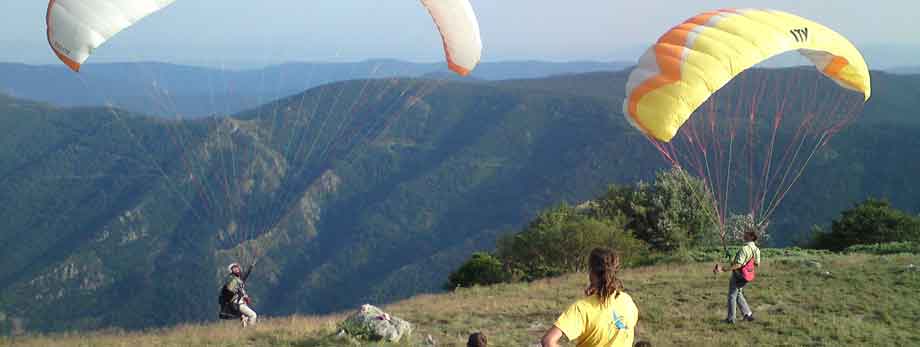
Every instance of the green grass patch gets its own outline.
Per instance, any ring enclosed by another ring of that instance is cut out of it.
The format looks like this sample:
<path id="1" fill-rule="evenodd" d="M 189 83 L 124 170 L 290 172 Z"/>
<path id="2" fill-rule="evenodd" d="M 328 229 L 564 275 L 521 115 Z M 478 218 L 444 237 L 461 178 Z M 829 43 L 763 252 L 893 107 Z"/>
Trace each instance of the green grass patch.
<path id="1" fill-rule="evenodd" d="M 624 283 L 640 307 L 642 331 L 640 337 L 656 346 L 833 346 L 850 345 L 873 346 L 901 346 L 920 345 L 919 329 L 920 301 L 915 299 L 920 286 L 920 273 L 914 265 L 920 263 L 920 256 L 908 254 L 881 255 L 860 253 L 842 254 L 800 249 L 763 249 L 763 265 L 758 272 L 758 278 L 744 290 L 758 320 L 729 326 L 719 322 L 724 318 L 728 279 L 725 274 L 717 276 L 711 273 L 711 255 L 720 256 L 720 250 L 692 252 L 684 257 L 701 261 L 677 261 L 623 270 Z M 379 344 L 335 337 L 336 326 L 343 316 L 277 318 L 264 321 L 255 329 L 241 331 L 228 322 L 153 331 L 145 333 L 100 333 L 22 337 L 0 339 L 0 345 L 31 346 L 132 346 L 419 346 L 430 335 L 441 346 L 464 346 L 468 334 L 483 331 L 493 346 L 530 346 L 538 342 L 543 333 L 569 304 L 580 298 L 588 277 L 584 274 L 574 274 L 530 283 L 519 283 L 461 289 L 448 294 L 423 295 L 384 307 L 392 314 L 414 323 L 414 332 L 410 339 L 397 344 Z"/>
<path id="2" fill-rule="evenodd" d="M 891 242 L 893 243 L 888 243 L 864 245 L 856 245 L 848 247 L 844 252 L 847 253 L 858 253 L 881 254 L 920 254 L 920 242 Z"/>

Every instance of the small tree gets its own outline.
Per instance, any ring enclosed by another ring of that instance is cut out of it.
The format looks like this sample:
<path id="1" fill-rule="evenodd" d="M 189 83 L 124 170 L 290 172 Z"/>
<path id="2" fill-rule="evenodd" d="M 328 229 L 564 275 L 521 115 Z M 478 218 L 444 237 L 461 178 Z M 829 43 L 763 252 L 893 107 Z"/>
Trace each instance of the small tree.
<path id="1" fill-rule="evenodd" d="M 703 182 L 678 169 L 658 173 L 654 184 L 640 183 L 635 188 L 614 186 L 609 189 L 607 194 L 597 201 L 593 213 L 599 217 L 612 218 L 617 215 L 623 216 L 627 221 L 626 228 L 632 231 L 636 237 L 648 243 L 653 249 L 671 251 L 679 248 L 705 245 L 714 241 L 717 237 L 714 210 Z"/>
<path id="2" fill-rule="evenodd" d="M 873 244 L 904 241 L 920 241 L 920 219 L 894 208 L 886 201 L 875 199 L 870 199 L 842 212 L 840 217 L 832 222 L 831 232 L 817 235 L 814 244 L 816 248 L 828 249 L 836 251 L 840 251 L 852 245 L 863 244 Z"/>
<path id="3" fill-rule="evenodd" d="M 769 238 L 767 230 L 769 223 L 765 221 L 761 223 L 756 222 L 752 214 L 746 214 L 740 215 L 734 214 L 728 218 L 725 224 L 727 239 L 736 242 L 742 242 L 744 233 L 751 230 L 755 231 L 758 237 L 759 242 L 766 242 Z"/>
<path id="4" fill-rule="evenodd" d="M 534 225 L 515 235 L 506 237 L 499 241 L 497 253 L 504 263 L 511 268 L 514 274 L 524 280 L 531 280 L 573 272 L 586 270 L 588 254 L 594 247 L 609 247 L 619 251 L 625 264 L 628 264 L 646 253 L 648 247 L 645 243 L 635 238 L 630 232 L 623 229 L 622 220 L 601 220 L 579 215 L 558 223 Z"/>
<path id="5" fill-rule="evenodd" d="M 450 274 L 446 288 L 451 290 L 460 287 L 470 287 L 476 285 L 487 285 L 504 282 L 510 280 L 510 274 L 506 272 L 501 261 L 497 258 L 488 253 L 478 252 L 473 254 L 471 258 L 457 270 Z"/>

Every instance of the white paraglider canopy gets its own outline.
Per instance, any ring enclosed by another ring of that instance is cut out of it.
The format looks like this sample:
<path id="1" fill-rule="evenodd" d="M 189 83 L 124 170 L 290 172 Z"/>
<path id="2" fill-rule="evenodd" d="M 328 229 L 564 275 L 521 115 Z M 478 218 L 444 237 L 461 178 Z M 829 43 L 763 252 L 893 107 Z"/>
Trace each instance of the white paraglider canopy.
<path id="1" fill-rule="evenodd" d="M 95 50 L 122 30 L 136 23 L 145 17 L 172 4 L 176 0 L 50 0 L 46 17 L 48 41 L 56 55 L 72 70 L 79 71 L 81 66 Z M 469 0 L 421 0 L 422 4 L 430 13 L 441 35 L 448 65 L 450 69 L 462 76 L 468 75 L 480 61 L 482 46 L 478 21 Z"/>

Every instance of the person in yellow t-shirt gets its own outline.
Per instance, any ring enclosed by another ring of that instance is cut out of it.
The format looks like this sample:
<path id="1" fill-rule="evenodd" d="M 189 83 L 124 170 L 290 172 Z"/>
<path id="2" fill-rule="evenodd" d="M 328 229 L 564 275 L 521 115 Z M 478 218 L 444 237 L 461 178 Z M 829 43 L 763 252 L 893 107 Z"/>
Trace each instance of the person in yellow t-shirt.
<path id="1" fill-rule="evenodd" d="M 551 328 L 547 331 L 542 340 L 542 347 L 556 347 L 563 335 L 580 347 L 627 347 L 633 344 L 639 312 L 631 296 L 624 292 L 621 280 L 616 276 L 621 262 L 617 253 L 607 248 L 594 248 L 589 257 L 589 285 L 585 292 L 586 297 L 573 303 L 566 311 L 562 313 Z"/>

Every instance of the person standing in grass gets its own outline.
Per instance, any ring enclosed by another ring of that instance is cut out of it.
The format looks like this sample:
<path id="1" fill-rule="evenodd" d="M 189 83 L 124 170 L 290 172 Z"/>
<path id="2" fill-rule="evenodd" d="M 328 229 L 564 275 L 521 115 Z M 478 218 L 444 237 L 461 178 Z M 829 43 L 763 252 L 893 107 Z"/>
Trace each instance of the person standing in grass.
<path id="1" fill-rule="evenodd" d="M 740 309 L 745 321 L 753 321 L 754 317 L 743 293 L 743 289 L 748 283 L 754 279 L 755 269 L 759 265 L 761 260 L 760 251 L 756 244 L 758 237 L 756 231 L 751 230 L 744 232 L 743 237 L 745 243 L 732 259 L 730 266 L 724 267 L 717 264 L 713 272 L 726 272 L 731 271 L 727 304 L 727 316 L 724 323 L 734 324 L 736 320 L 736 306 Z"/>
<path id="2" fill-rule="evenodd" d="M 221 310 L 220 317 L 224 319 L 231 319 L 240 318 L 243 328 L 256 323 L 257 315 L 255 311 L 251 308 L 251 300 L 245 289 L 245 283 L 249 276 L 255 264 L 250 265 L 247 270 L 243 273 L 239 264 L 233 263 L 228 266 L 230 273 L 225 284 L 222 288 L 220 300 L 221 302 Z"/>
<path id="3" fill-rule="evenodd" d="M 607 248 L 595 248 L 590 254 L 588 261 L 589 269 L 589 285 L 585 290 L 586 297 L 573 303 L 566 311 L 562 313 L 551 328 L 545 334 L 542 340 L 542 347 L 559 347 L 559 341 L 563 335 L 580 347 L 628 347 L 633 345 L 638 319 L 639 311 L 631 296 L 624 292 L 623 285 L 617 275 L 620 265 L 620 259 L 617 253 Z"/>

